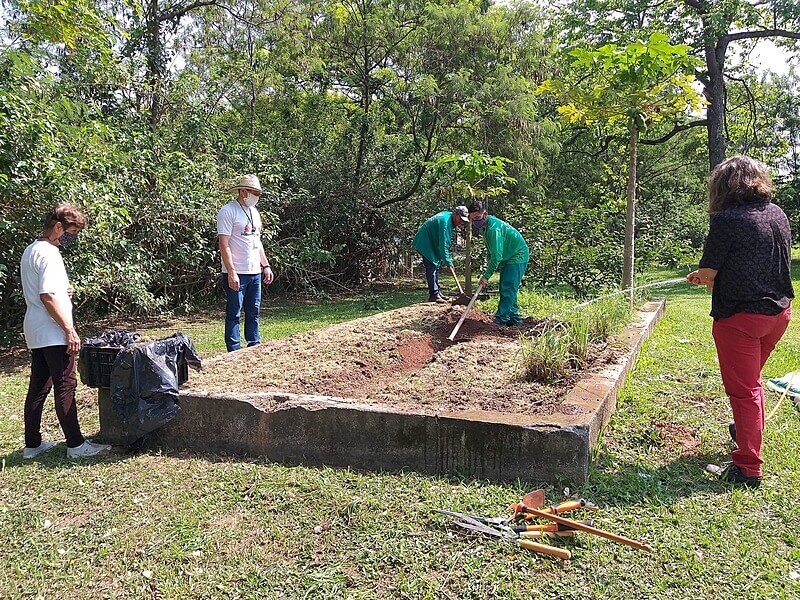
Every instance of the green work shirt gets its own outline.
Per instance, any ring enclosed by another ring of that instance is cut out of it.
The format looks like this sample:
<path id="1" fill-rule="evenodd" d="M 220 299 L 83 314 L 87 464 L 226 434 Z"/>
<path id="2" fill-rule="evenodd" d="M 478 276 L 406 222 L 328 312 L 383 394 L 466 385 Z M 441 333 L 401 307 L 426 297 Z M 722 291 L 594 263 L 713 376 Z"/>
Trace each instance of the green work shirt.
<path id="1" fill-rule="evenodd" d="M 488 280 L 498 267 L 502 268 L 507 264 L 520 264 L 529 262 L 529 249 L 520 232 L 502 220 L 489 215 L 483 236 L 488 255 L 488 265 L 482 277 Z"/>
<path id="2" fill-rule="evenodd" d="M 449 266 L 453 265 L 449 248 L 451 243 L 454 226 L 451 211 L 442 211 L 426 220 L 417 232 L 413 240 L 414 247 L 428 260 L 438 267 L 443 263 Z"/>

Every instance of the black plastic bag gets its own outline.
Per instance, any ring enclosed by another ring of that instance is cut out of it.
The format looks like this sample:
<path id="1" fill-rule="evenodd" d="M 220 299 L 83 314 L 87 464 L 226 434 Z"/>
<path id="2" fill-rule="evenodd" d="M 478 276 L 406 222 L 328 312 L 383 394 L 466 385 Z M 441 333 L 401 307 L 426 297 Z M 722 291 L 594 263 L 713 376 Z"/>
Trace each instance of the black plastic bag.
<path id="1" fill-rule="evenodd" d="M 83 342 L 83 346 L 110 346 L 125 347 L 131 344 L 139 341 L 141 337 L 139 333 L 133 332 L 126 330 L 111 330 L 104 332 L 96 337 L 88 338 Z"/>
<path id="2" fill-rule="evenodd" d="M 125 424 L 131 442 L 155 430 L 173 419 L 180 409 L 178 405 L 179 367 L 183 362 L 199 370 L 201 366 L 201 360 L 189 338 L 184 333 L 177 333 L 172 336 L 152 342 L 132 344 L 120 351 L 111 370 L 110 385 L 112 405 Z"/>

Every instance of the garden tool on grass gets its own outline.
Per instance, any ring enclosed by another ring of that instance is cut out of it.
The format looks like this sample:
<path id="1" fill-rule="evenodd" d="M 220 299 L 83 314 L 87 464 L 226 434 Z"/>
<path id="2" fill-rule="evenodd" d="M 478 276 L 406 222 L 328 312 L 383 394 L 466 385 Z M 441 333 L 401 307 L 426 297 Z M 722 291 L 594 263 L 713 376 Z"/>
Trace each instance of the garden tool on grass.
<path id="1" fill-rule="evenodd" d="M 515 541 L 521 548 L 567 560 L 571 558 L 571 552 L 568 550 L 531 541 L 527 539 L 520 539 L 519 535 L 512 531 L 508 527 L 500 528 L 495 528 L 480 522 L 480 521 L 465 515 L 460 520 L 454 522 L 459 526 L 466 529 L 501 538 L 507 540 Z"/>
<path id="2" fill-rule="evenodd" d="M 457 285 L 459 292 L 459 296 L 453 300 L 452 300 L 451 304 L 456 305 L 466 305 L 469 301 L 469 297 L 465 293 L 456 274 L 454 267 L 451 265 L 449 268 Z"/>
<path id="3" fill-rule="evenodd" d="M 544 490 L 539 489 L 525 495 L 519 503 L 510 505 L 509 509 L 513 510 L 515 514 L 527 514 L 522 511 L 522 507 L 538 508 L 551 514 L 558 514 L 581 508 L 592 510 L 598 510 L 598 506 L 584 499 L 568 500 L 549 507 L 545 507 L 544 496 Z"/>
<path id="4" fill-rule="evenodd" d="M 544 504 L 544 494 L 543 490 L 537 490 L 526 495 L 520 503 L 514 505 L 515 514 L 520 513 L 526 513 L 565 525 L 569 526 L 579 531 L 583 531 L 645 551 L 652 552 L 652 547 L 643 543 L 596 528 L 590 525 L 586 525 L 580 522 L 565 518 L 551 512 L 547 509 L 540 509 Z M 536 503 L 540 506 L 532 506 L 526 502 Z"/>
<path id="5" fill-rule="evenodd" d="M 483 286 L 479 284 L 476 291 L 474 295 L 471 299 L 465 310 L 452 332 L 448 338 L 450 341 L 454 341 L 456 335 L 473 306 L 477 299 L 480 293 L 483 288 Z"/>
<path id="6" fill-rule="evenodd" d="M 515 525 L 511 524 L 509 518 L 499 517 L 493 517 L 491 518 L 465 514 L 446 510 L 436 510 L 437 513 L 453 517 L 457 519 L 456 524 L 459 524 L 458 520 L 474 520 L 489 526 L 493 526 L 503 530 L 507 530 L 525 537 L 529 536 L 534 537 L 544 533 L 553 533 L 557 535 L 571 535 L 575 531 L 571 527 L 556 523 L 540 524 L 525 524 Z M 584 524 L 593 525 L 593 520 L 583 521 Z"/>

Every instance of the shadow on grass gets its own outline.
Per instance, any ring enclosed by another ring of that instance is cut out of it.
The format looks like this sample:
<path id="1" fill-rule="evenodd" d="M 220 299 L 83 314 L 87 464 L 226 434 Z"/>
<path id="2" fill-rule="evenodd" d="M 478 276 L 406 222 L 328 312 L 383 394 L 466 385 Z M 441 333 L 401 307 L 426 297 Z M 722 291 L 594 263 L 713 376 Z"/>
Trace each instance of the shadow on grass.
<path id="1" fill-rule="evenodd" d="M 673 461 L 657 466 L 640 463 L 631 463 L 603 462 L 591 468 L 587 481 L 579 488 L 579 492 L 587 498 L 602 498 L 604 505 L 619 507 L 644 504 L 670 504 L 676 500 L 700 494 L 715 493 L 719 494 L 728 493 L 733 487 L 719 481 L 704 470 L 707 464 L 720 464 L 730 460 L 730 455 L 721 448 L 720 452 L 683 456 Z"/>
<path id="2" fill-rule="evenodd" d="M 74 459 L 70 459 L 66 454 L 67 446 L 62 442 L 32 459 L 22 459 L 22 449 L 17 450 L 0 457 L 0 462 L 3 470 L 36 464 L 41 468 L 56 470 L 62 470 L 89 465 L 125 461 L 135 455 L 119 447 L 115 447 L 109 452 L 90 457 Z"/>

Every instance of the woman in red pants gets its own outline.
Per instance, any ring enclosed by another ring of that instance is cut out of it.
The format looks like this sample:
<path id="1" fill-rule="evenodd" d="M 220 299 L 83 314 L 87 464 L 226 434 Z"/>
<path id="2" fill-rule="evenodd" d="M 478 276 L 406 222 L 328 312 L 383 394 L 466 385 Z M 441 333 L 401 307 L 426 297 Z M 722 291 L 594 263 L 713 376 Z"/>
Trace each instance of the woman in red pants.
<path id="1" fill-rule="evenodd" d="M 791 231 L 787 217 L 779 207 L 772 203 L 772 183 L 765 165 L 748 157 L 735 156 L 721 163 L 712 171 L 709 182 L 709 199 L 710 227 L 699 269 L 687 275 L 687 281 L 697 285 L 705 285 L 712 293 L 712 332 L 716 347 L 722 380 L 733 412 L 737 449 L 732 452 L 732 463 L 720 466 L 710 465 L 706 468 L 726 482 L 756 487 L 761 483 L 763 461 L 761 455 L 765 407 L 761 371 L 772 351 L 786 330 L 791 317 L 791 300 L 794 296 L 791 280 Z"/>

